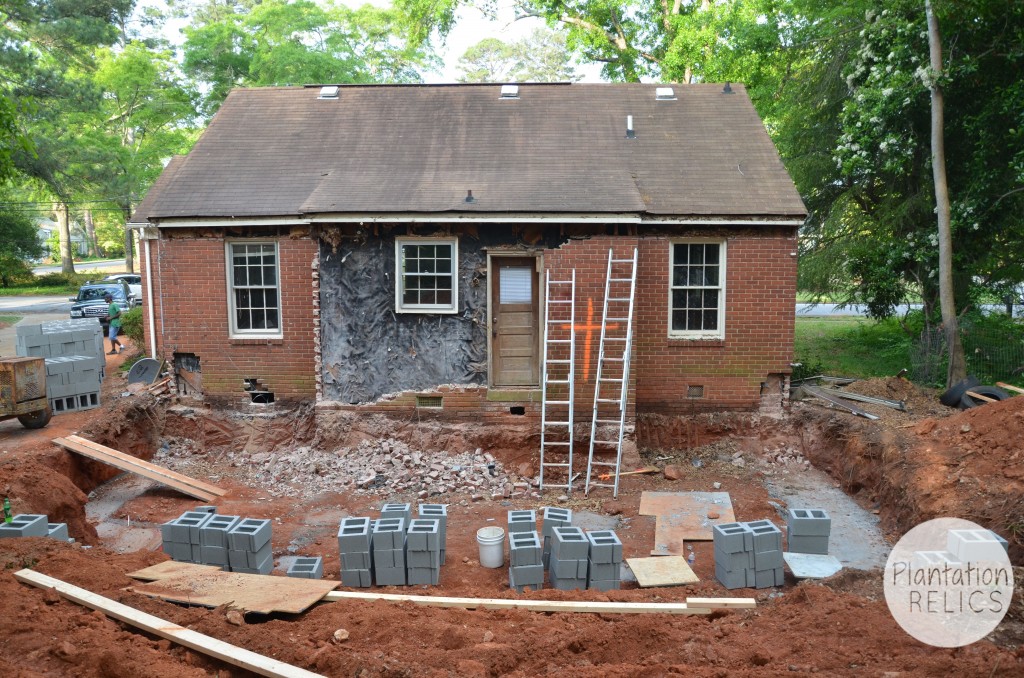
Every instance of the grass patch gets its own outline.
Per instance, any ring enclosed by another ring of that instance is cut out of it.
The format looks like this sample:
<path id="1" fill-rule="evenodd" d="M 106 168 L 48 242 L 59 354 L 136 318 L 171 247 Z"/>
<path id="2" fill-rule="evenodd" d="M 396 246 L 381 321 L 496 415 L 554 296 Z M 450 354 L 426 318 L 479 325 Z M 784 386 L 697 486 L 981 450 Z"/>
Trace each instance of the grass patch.
<path id="1" fill-rule="evenodd" d="M 23 286 L 0 288 L 0 296 L 5 297 L 36 296 L 64 296 L 69 297 L 76 296 L 80 286 L 68 286 L 70 285 L 56 286 L 26 285 Z"/>
<path id="2" fill-rule="evenodd" d="M 15 324 L 20 320 L 22 316 L 14 315 L 0 315 L 0 329 L 2 329 L 13 326 Z"/>
<path id="3" fill-rule="evenodd" d="M 833 318 L 797 318 L 795 329 L 795 360 L 809 367 L 820 368 L 819 373 L 864 378 L 896 375 L 900 370 L 910 367 L 909 351 L 911 343 L 910 339 L 896 320 L 891 319 L 880 322 L 864 318 L 852 317 Z"/>

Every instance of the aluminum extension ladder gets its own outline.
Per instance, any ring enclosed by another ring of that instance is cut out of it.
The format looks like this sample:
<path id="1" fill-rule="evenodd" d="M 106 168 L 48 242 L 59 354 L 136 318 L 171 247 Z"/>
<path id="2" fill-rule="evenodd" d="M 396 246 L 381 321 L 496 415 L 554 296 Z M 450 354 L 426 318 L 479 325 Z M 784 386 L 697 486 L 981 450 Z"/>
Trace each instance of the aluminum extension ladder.
<path id="1" fill-rule="evenodd" d="M 615 259 L 611 248 L 609 253 L 595 386 L 585 491 L 588 496 L 592 486 L 613 488 L 613 497 L 617 497 L 629 382 L 630 360 L 633 335 L 633 316 L 636 282 L 637 248 L 633 249 L 632 259 Z M 614 462 L 595 459 L 595 451 L 606 455 L 610 451 L 614 451 Z M 618 430 L 616 435 L 608 436 L 613 427 Z M 602 473 L 600 469 L 610 469 Z"/>
<path id="2" fill-rule="evenodd" d="M 541 370 L 542 380 L 542 402 L 539 488 L 542 492 L 545 487 L 565 488 L 567 494 L 571 494 L 573 471 L 575 356 L 575 302 L 576 276 L 574 268 L 570 280 L 552 280 L 549 270 L 546 275 L 545 292 L 544 345 Z M 558 480 L 547 480 L 550 475 Z M 564 472 L 564 482 L 560 482 Z"/>

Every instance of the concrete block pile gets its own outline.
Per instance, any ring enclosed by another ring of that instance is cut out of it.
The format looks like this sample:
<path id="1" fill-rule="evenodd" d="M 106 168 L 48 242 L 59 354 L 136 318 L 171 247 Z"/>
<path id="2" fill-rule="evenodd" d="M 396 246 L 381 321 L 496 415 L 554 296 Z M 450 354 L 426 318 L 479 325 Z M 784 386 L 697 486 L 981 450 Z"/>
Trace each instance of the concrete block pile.
<path id="1" fill-rule="evenodd" d="M 572 513 L 571 509 L 558 508 L 552 507 L 544 507 L 542 515 L 543 519 L 542 527 L 543 547 L 543 563 L 546 572 L 548 570 L 551 550 L 551 541 L 553 537 L 553 532 L 556 527 L 568 527 L 572 525 Z"/>
<path id="2" fill-rule="evenodd" d="M 21 325 L 16 328 L 16 353 L 20 356 L 44 357 L 46 364 L 46 377 L 47 395 L 53 412 L 58 413 L 97 408 L 100 403 L 100 386 L 105 374 L 105 360 L 102 327 L 97 319 L 71 319 L 30 325 Z"/>
<path id="3" fill-rule="evenodd" d="M 350 587 L 359 587 L 366 588 L 372 586 L 372 571 L 373 565 L 371 545 L 372 540 L 371 521 L 368 517 L 349 517 L 342 520 L 339 528 L 338 539 L 341 567 L 340 577 L 343 585 Z"/>
<path id="4" fill-rule="evenodd" d="M 163 549 L 173 560 L 220 566 L 223 570 L 251 574 L 270 574 L 273 568 L 272 539 L 272 523 L 268 520 L 229 516 L 203 511 L 187 511 L 177 518 L 161 525 Z"/>
<path id="5" fill-rule="evenodd" d="M 443 504 L 418 504 L 418 517 L 421 519 L 430 519 L 438 521 L 440 548 L 440 564 L 444 566 L 446 558 L 446 539 L 447 517 L 447 507 Z"/>
<path id="6" fill-rule="evenodd" d="M 323 563 L 321 557 L 298 557 L 287 570 L 286 575 L 290 577 L 298 578 L 317 579 L 322 579 L 323 575 Z"/>
<path id="7" fill-rule="evenodd" d="M 436 519 L 420 518 L 411 520 L 405 536 L 406 558 L 406 580 L 409 585 L 437 585 L 439 581 L 441 562 L 440 524 Z"/>
<path id="8" fill-rule="evenodd" d="M 728 589 L 745 588 L 764 588 L 783 585 L 784 579 L 781 530 L 769 520 L 717 525 L 713 527 L 713 538 L 716 579 Z"/>
<path id="9" fill-rule="evenodd" d="M 553 588 L 560 590 L 586 590 L 588 582 L 588 569 L 590 542 L 580 527 L 556 527 L 553 531 L 552 545 L 548 571 L 550 583 Z"/>
<path id="10" fill-rule="evenodd" d="M 532 590 L 539 590 L 543 588 L 545 572 L 543 562 L 541 537 L 537 531 L 518 531 L 509 533 L 510 545 L 510 557 L 509 580 L 510 586 L 520 593 L 524 592 L 528 587 Z"/>
<path id="11" fill-rule="evenodd" d="M 62 541 L 73 542 L 74 540 L 69 537 L 66 523 L 48 523 L 48 515 L 38 514 L 18 514 L 13 517 L 11 522 L 7 523 L 0 520 L 0 538 L 37 537 L 48 537 Z"/>
<path id="12" fill-rule="evenodd" d="M 373 522 L 371 542 L 373 571 L 373 578 L 377 585 L 385 586 L 390 585 L 407 585 L 407 580 L 405 551 L 406 523 L 403 518 L 382 518 Z"/>
<path id="13" fill-rule="evenodd" d="M 826 511 L 819 509 L 797 509 L 789 508 L 787 515 L 787 548 L 788 552 L 810 554 L 827 555 L 831 524 L 831 520 Z"/>
<path id="14" fill-rule="evenodd" d="M 587 575 L 587 588 L 601 591 L 616 590 L 621 589 L 621 565 L 623 558 L 622 544 L 616 533 L 611 530 L 600 530 L 586 533 L 589 544 L 589 553 Z"/>

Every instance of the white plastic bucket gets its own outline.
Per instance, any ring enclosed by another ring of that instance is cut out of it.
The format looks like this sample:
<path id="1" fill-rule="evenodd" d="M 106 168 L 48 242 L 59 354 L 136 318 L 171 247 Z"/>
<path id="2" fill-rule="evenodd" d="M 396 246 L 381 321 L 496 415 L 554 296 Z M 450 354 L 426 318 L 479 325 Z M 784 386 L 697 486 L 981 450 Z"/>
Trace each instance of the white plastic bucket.
<path id="1" fill-rule="evenodd" d="M 490 526 L 478 529 L 477 540 L 479 547 L 479 560 L 482 567 L 491 568 L 500 568 L 504 563 L 504 541 L 505 533 L 504 529 L 496 526 Z"/>

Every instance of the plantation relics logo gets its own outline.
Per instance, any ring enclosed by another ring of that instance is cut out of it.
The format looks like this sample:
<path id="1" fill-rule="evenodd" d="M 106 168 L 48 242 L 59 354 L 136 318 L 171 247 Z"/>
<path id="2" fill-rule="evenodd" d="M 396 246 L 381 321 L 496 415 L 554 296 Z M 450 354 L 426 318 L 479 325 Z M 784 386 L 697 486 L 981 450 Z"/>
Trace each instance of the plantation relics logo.
<path id="1" fill-rule="evenodd" d="M 959 647 L 978 641 L 996 628 L 1008 610 L 1013 595 L 1013 574 L 1007 551 L 1007 542 L 993 532 L 969 521 L 955 518 L 938 518 L 916 526 L 900 539 L 889 556 L 884 573 L 884 592 L 891 614 L 906 632 L 923 643 L 941 647 Z"/>

